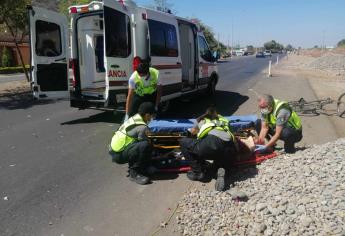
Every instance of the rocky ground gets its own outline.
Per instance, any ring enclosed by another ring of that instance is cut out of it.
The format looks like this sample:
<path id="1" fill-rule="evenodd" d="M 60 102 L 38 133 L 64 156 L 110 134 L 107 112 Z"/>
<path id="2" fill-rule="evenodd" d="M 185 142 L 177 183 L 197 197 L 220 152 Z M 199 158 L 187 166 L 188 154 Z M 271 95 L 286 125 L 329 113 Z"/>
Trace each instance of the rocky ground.
<path id="1" fill-rule="evenodd" d="M 335 54 L 329 54 L 313 60 L 307 65 L 308 68 L 326 71 L 336 75 L 336 76 L 340 76 L 345 75 L 345 55 Z"/>
<path id="2" fill-rule="evenodd" d="M 344 170 L 345 162 L 345 138 L 340 140 L 309 148 L 292 155 L 283 155 L 265 162 L 256 168 L 250 168 L 232 173 L 231 179 L 235 181 L 231 189 L 222 193 L 211 190 L 201 190 L 193 189 L 180 201 L 179 213 L 176 217 L 179 232 L 184 235 L 323 235 L 345 235 L 345 174 Z"/>

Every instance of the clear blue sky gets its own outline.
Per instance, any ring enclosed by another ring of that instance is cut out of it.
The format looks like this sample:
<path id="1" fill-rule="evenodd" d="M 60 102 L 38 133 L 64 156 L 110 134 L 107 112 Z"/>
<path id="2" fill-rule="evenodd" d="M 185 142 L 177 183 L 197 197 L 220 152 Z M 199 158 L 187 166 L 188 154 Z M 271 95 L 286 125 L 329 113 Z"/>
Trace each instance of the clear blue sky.
<path id="1" fill-rule="evenodd" d="M 173 4 L 173 8 L 179 16 L 186 17 L 195 17 L 200 19 L 206 24 L 212 28 L 216 35 L 219 33 L 221 41 L 227 44 L 229 38 L 230 46 L 233 39 L 234 45 L 240 43 L 241 46 L 251 45 L 260 46 L 265 42 L 273 39 L 285 45 L 289 43 L 296 47 L 311 47 L 322 44 L 323 38 L 326 46 L 336 45 L 337 42 L 345 38 L 345 0 L 248 0 L 168 0 L 168 2 Z M 144 6 L 152 3 L 152 0 L 135 0 L 136 3 Z M 232 24 L 233 26 L 233 38 L 232 36 Z"/>

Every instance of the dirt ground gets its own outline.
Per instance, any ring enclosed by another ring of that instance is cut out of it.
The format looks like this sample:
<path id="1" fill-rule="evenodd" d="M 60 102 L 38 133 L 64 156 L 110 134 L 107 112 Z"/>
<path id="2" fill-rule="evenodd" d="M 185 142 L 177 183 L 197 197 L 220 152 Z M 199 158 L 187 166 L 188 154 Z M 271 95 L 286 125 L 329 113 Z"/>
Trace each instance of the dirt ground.
<path id="1" fill-rule="evenodd" d="M 30 92 L 30 84 L 26 81 L 14 81 L 10 82 L 0 83 L 0 97 L 9 96 L 13 95 L 17 93 L 23 93 Z"/>
<path id="2" fill-rule="evenodd" d="M 307 66 L 314 58 L 310 56 L 305 56 L 291 55 L 287 58 L 284 58 L 279 65 L 273 67 L 273 72 L 271 73 L 275 76 L 294 77 L 306 79 L 309 83 L 315 94 L 318 99 L 323 99 L 330 98 L 335 101 L 337 100 L 340 95 L 345 92 L 345 75 L 339 75 L 333 72 L 320 70 L 307 68 Z M 324 106 L 324 110 L 320 112 L 320 115 L 329 117 L 332 122 L 339 137 L 345 137 L 345 122 L 344 118 L 341 118 L 336 115 L 336 101 L 332 104 Z"/>

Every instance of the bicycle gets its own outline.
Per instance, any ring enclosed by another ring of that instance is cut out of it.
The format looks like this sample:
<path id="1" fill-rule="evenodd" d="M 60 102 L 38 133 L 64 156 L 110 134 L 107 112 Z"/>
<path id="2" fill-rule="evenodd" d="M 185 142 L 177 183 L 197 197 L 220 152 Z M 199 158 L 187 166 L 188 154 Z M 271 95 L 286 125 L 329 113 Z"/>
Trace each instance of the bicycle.
<path id="1" fill-rule="evenodd" d="M 337 101 L 337 113 L 339 117 L 343 118 L 345 115 L 345 93 L 344 93 L 340 95 Z"/>
<path id="2" fill-rule="evenodd" d="M 318 115 L 320 110 L 323 110 L 323 107 L 328 104 L 332 104 L 334 101 L 330 98 L 318 100 L 316 100 L 308 102 L 303 98 L 302 98 L 297 101 L 291 101 L 288 103 L 295 112 L 302 114 L 311 114 Z M 344 95 L 344 99 L 345 101 L 345 97 Z"/>

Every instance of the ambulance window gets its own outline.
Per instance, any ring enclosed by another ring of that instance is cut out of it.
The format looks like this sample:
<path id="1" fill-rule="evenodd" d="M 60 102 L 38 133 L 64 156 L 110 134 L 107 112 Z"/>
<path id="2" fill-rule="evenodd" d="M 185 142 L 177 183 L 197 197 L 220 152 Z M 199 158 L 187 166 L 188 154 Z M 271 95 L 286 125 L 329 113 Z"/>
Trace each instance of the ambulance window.
<path id="1" fill-rule="evenodd" d="M 208 45 L 206 41 L 203 37 L 199 36 L 198 39 L 199 47 L 199 51 L 200 55 L 203 59 L 207 61 L 211 61 L 212 59 L 212 55 L 210 50 L 209 49 Z"/>
<path id="2" fill-rule="evenodd" d="M 104 9 L 104 18 L 105 32 L 106 54 L 107 57 L 119 57 L 124 58 L 128 57 L 131 53 L 131 43 L 130 18 L 125 14 L 105 6 Z"/>
<path id="3" fill-rule="evenodd" d="M 62 51 L 61 42 L 61 35 L 60 26 L 54 23 L 38 20 L 37 20 L 35 24 L 36 28 L 36 43 L 35 47 L 36 55 L 39 56 L 53 57 L 61 55 Z"/>
<path id="4" fill-rule="evenodd" d="M 148 20 L 149 26 L 150 40 L 151 52 L 151 56 L 170 57 L 177 57 L 178 55 L 178 46 L 176 29 L 174 25 L 168 24 L 153 20 Z"/>

